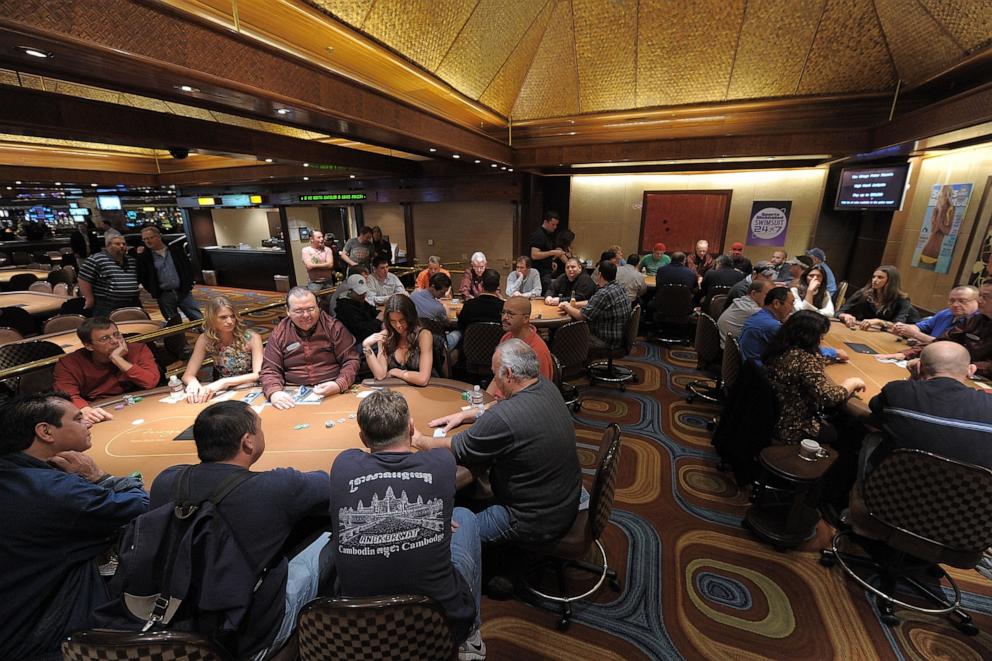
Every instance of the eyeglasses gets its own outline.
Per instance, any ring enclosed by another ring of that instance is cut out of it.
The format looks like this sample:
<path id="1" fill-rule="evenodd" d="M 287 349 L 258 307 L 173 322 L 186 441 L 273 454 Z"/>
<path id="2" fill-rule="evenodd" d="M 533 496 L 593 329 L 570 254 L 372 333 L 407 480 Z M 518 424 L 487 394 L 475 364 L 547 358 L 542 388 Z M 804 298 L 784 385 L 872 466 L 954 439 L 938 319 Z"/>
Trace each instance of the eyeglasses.
<path id="1" fill-rule="evenodd" d="M 526 314 L 524 313 L 515 313 L 507 311 L 505 311 L 505 310 L 501 312 L 501 316 L 523 316 Z"/>
<path id="2" fill-rule="evenodd" d="M 301 308 L 293 310 L 294 309 L 289 310 L 289 314 L 293 316 L 309 316 L 317 312 L 317 308 L 312 306 L 311 307 Z"/>
<path id="3" fill-rule="evenodd" d="M 119 332 L 115 332 L 115 333 L 96 338 L 92 341 L 103 344 L 107 344 L 117 342 L 123 338 L 123 335 Z"/>

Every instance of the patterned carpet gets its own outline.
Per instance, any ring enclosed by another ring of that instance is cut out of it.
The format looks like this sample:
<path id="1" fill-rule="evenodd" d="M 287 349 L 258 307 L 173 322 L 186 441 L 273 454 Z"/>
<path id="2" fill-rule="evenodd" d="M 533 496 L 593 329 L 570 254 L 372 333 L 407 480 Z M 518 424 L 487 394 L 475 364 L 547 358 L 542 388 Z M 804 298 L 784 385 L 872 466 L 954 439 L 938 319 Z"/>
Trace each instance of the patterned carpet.
<path id="1" fill-rule="evenodd" d="M 728 473 L 718 472 L 705 423 L 717 409 L 705 404 L 684 402 L 684 384 L 696 377 L 694 352 L 687 349 L 670 350 L 639 341 L 633 355 L 622 363 L 636 370 L 639 380 L 624 393 L 608 388 L 584 388 L 584 407 L 575 416 L 579 454 L 589 487 L 600 435 L 607 424 L 615 422 L 622 426 L 623 446 L 613 520 L 603 539 L 611 565 L 621 576 L 622 591 L 616 594 L 605 584 L 592 601 L 575 606 L 571 629 L 561 633 L 556 627 L 558 615 L 512 600 L 483 599 L 483 635 L 491 660 L 553 659 L 976 659 L 992 659 L 992 582 L 974 571 L 951 571 L 965 593 L 964 604 L 982 631 L 976 638 L 961 634 L 943 618 L 896 610 L 903 623 L 894 629 L 881 623 L 872 603 L 838 567 L 828 569 L 818 564 L 818 550 L 828 543 L 832 530 L 822 521 L 816 536 L 798 551 L 780 553 L 756 540 L 739 525 L 749 504 Z M 237 297 L 237 304 L 273 301 L 274 293 L 197 287 L 196 297 L 202 300 L 215 292 Z M 248 318 L 249 323 L 265 334 L 278 319 L 279 310 Z"/>

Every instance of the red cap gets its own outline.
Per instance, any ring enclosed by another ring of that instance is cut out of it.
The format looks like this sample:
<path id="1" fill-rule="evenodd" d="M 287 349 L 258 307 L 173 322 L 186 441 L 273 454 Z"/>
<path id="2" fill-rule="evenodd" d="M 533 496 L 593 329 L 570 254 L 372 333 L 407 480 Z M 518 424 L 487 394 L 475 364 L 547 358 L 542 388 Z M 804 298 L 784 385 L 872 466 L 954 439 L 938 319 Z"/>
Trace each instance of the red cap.
<path id="1" fill-rule="evenodd" d="M 731 249 L 738 249 L 743 250 L 745 246 L 744 245 L 743 243 L 739 242 L 735 242 L 731 245 Z"/>
<path id="2" fill-rule="evenodd" d="M 654 245 L 654 251 L 662 251 L 662 252 L 666 251 L 666 245 L 663 243 L 659 242 Z"/>

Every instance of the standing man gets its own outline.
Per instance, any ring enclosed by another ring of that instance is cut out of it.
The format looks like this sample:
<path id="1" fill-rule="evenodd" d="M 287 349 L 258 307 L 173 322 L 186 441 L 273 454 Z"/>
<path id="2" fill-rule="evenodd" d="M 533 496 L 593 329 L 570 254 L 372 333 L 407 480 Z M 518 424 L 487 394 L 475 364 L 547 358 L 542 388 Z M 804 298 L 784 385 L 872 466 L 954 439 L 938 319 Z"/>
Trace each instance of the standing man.
<path id="1" fill-rule="evenodd" d="M 393 294 L 401 294 L 406 295 L 407 293 L 402 283 L 396 275 L 390 272 L 388 259 L 381 255 L 374 258 L 372 262 L 373 268 L 371 273 L 366 282 L 373 299 L 373 303 L 378 306 L 384 304 Z"/>
<path id="2" fill-rule="evenodd" d="M 158 303 L 163 318 L 167 321 L 175 317 L 181 309 L 190 321 L 204 318 L 192 295 L 194 283 L 192 266 L 182 247 L 177 243 L 170 246 L 165 244 L 159 229 L 153 226 L 146 226 L 140 233 L 146 249 L 138 253 L 137 260 L 138 277 L 141 284 Z"/>
<path id="3" fill-rule="evenodd" d="M 529 238 L 530 257 L 533 266 L 540 275 L 542 294 L 547 292 L 551 282 L 554 259 L 564 257 L 564 250 L 555 246 L 555 235 L 559 222 L 558 212 L 554 211 L 547 211 L 544 216 L 543 223 Z"/>
<path id="4" fill-rule="evenodd" d="M 371 269 L 371 263 L 374 252 L 374 247 L 372 243 L 372 227 L 365 226 L 360 229 L 357 237 L 348 240 L 339 255 L 344 262 L 350 266 L 363 266 L 367 269 Z"/>
<path id="5" fill-rule="evenodd" d="M 324 234 L 319 230 L 313 230 L 310 236 L 310 245 L 303 247 L 301 252 L 303 264 L 307 271 L 309 279 L 308 288 L 312 291 L 317 292 L 333 283 L 334 261 L 334 255 L 332 249 L 325 245 Z"/>
<path id="6" fill-rule="evenodd" d="M 658 269 L 670 263 L 672 259 L 666 253 L 666 244 L 659 242 L 654 245 L 652 252 L 642 257 L 637 266 L 638 270 L 649 275 L 656 275 Z"/>
<path id="7" fill-rule="evenodd" d="M 22 396 L 5 403 L 0 412 L 0 424 L 5 431 L 0 437 L 0 518 L 3 528 L 0 545 L 0 646 L 1 659 L 58 658 L 58 647 L 69 633 L 94 626 L 93 610 L 107 600 L 106 586 L 98 571 L 98 559 L 111 545 L 119 529 L 148 508 L 148 497 L 139 478 L 115 478 L 101 470 L 86 452 L 91 446 L 89 424 L 65 394 L 46 393 Z"/>
<path id="8" fill-rule="evenodd" d="M 700 282 L 707 271 L 713 267 L 714 258 L 709 253 L 709 246 L 708 241 L 702 239 L 696 242 L 694 253 L 688 256 L 687 261 L 687 266 L 695 271 L 697 276 L 697 281 Z"/>
<path id="9" fill-rule="evenodd" d="M 598 348 L 613 349 L 622 345 L 625 326 L 632 312 L 631 302 L 624 287 L 616 280 L 617 267 L 611 260 L 603 259 L 600 263 L 596 277 L 599 289 L 582 307 L 565 302 L 560 303 L 560 308 L 575 320 L 586 320 L 589 325 L 591 346 Z"/>
<path id="10" fill-rule="evenodd" d="M 730 256 L 733 268 L 737 269 L 746 276 L 750 275 L 752 271 L 752 264 L 750 260 L 743 255 L 744 244 L 741 242 L 735 242 L 731 245 Z"/>
<path id="11" fill-rule="evenodd" d="M 837 290 L 836 278 L 830 267 L 826 262 L 826 257 L 825 253 L 822 249 L 814 247 L 806 251 L 806 255 L 810 257 L 813 261 L 813 265 L 819 265 L 824 271 L 826 278 L 826 289 L 832 298 Z"/>
<path id="12" fill-rule="evenodd" d="M 296 406 L 295 397 L 283 389 L 288 384 L 313 386 L 313 392 L 320 397 L 333 395 L 346 391 L 354 382 L 359 366 L 359 360 L 354 338 L 343 324 L 319 309 L 315 295 L 306 288 L 294 287 L 287 295 L 286 304 L 288 317 L 281 320 L 270 335 L 265 348 L 259 380 L 265 395 L 276 409 L 288 409 Z"/>
<path id="13" fill-rule="evenodd" d="M 87 258 L 79 268 L 79 288 L 85 300 L 85 309 L 90 311 L 91 317 L 107 317 L 113 310 L 124 307 L 140 307 L 138 275 L 135 260 L 127 255 L 127 245 L 122 235 L 115 230 L 107 230 L 104 235 L 105 248 Z"/>

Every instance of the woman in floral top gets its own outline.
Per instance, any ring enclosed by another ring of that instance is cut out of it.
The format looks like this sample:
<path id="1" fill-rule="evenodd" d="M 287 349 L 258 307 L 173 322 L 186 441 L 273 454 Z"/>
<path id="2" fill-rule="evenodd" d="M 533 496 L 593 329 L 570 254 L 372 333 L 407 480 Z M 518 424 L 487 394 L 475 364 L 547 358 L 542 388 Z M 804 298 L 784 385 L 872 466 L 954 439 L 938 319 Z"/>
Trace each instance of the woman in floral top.
<path id="1" fill-rule="evenodd" d="M 855 377 L 846 379 L 838 386 L 824 374 L 825 361 L 819 354 L 820 343 L 829 329 L 830 321 L 819 313 L 807 310 L 793 313 L 770 343 L 763 356 L 766 373 L 778 400 L 780 412 L 775 434 L 775 442 L 783 444 L 795 444 L 806 438 L 831 443 L 830 433 L 826 432 L 818 416 L 821 411 L 841 404 L 854 394 L 865 389 L 864 381 Z"/>
<path id="2" fill-rule="evenodd" d="M 203 332 L 196 342 L 182 380 L 186 385 L 187 400 L 194 403 L 207 401 L 218 392 L 240 385 L 253 383 L 258 380 L 263 354 L 263 344 L 260 336 L 251 330 L 247 330 L 231 302 L 226 297 L 216 297 L 208 304 L 203 325 Z M 207 356 L 213 358 L 215 371 L 221 378 L 207 384 L 201 384 L 196 377 Z"/>

